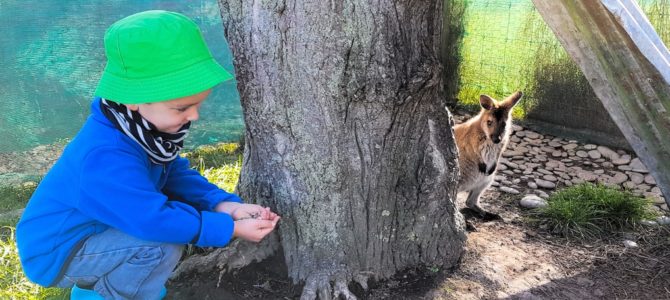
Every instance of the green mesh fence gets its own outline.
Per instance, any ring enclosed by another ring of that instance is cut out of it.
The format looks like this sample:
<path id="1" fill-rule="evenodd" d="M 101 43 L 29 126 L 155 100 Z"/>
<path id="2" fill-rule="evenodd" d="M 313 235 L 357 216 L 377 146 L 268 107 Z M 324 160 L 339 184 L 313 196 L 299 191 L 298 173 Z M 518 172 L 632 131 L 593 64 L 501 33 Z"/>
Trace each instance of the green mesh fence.
<path id="1" fill-rule="evenodd" d="M 461 49 L 459 102 L 474 110 L 478 109 L 479 94 L 487 94 L 500 98 L 522 89 L 525 93 L 524 99 L 515 111 L 515 116 L 554 134 L 569 135 L 573 137 L 599 142 L 609 143 L 614 146 L 627 147 L 625 140 L 595 95 L 588 82 L 574 62 L 570 58 L 529 0 L 473 0 L 464 2 L 466 7 L 463 19 L 465 30 Z M 665 43 L 670 42 L 670 0 L 646 0 L 638 2 Z"/>
<path id="2" fill-rule="evenodd" d="M 68 139 L 74 135 L 86 118 L 95 85 L 104 66 L 102 39 L 105 29 L 118 18 L 146 9 L 164 9 L 178 11 L 194 18 L 199 24 L 216 58 L 229 70 L 233 69 L 219 14 L 219 9 L 215 0 L 184 1 L 134 0 L 96 1 L 72 0 L 54 1 L 16 0 L 0 0 L 0 99 L 3 109 L 0 113 L 0 184 L 25 176 L 35 176 L 43 173 Z M 443 52 L 446 73 L 453 78 L 444 81 L 449 103 L 455 97 L 463 104 L 476 107 L 479 95 L 485 93 L 500 98 L 518 89 L 527 93 L 515 115 L 543 121 L 560 127 L 571 122 L 570 116 L 588 115 L 588 120 L 604 119 L 605 125 L 581 122 L 585 127 L 608 128 L 604 134 L 609 135 L 617 132 L 580 71 L 567 55 L 534 8 L 530 0 L 445 0 L 445 46 Z M 218 87 L 205 104 L 201 118 L 194 127 L 187 143 L 191 146 L 229 140 L 237 140 L 243 131 L 242 115 L 235 82 L 228 82 Z M 640 4 L 666 44 L 670 39 L 669 0 L 643 0 Z M 570 106 L 571 110 L 560 109 Z"/>
<path id="3" fill-rule="evenodd" d="M 230 54 L 224 35 L 218 5 L 215 0 L 185 1 L 100 1 L 71 0 L 67 1 L 12 1 L 2 0 L 0 4 L 0 27 L 3 33 L 0 37 L 0 89 L 0 103 L 4 108 L 0 116 L 0 153 L 20 151 L 70 138 L 78 131 L 87 116 L 94 90 L 104 65 L 103 35 L 106 28 L 118 19 L 136 12 L 151 9 L 165 9 L 181 12 L 195 19 L 201 28 L 214 55 L 229 71 L 233 69 Z M 199 144 L 222 140 L 237 139 L 242 132 L 243 125 L 238 95 L 233 81 L 219 87 L 206 103 L 210 108 L 203 110 L 202 122 L 195 125 L 189 144 Z"/>
<path id="4" fill-rule="evenodd" d="M 194 19 L 200 27 L 215 58 L 229 71 L 233 71 L 231 56 L 224 34 L 219 8 L 216 0 L 176 1 L 142 0 L 87 1 L 81 0 L 46 1 L 26 0 L 18 1 L 0 0 L 0 104 L 3 108 L 0 114 L 0 183 L 11 181 L 15 178 L 29 175 L 42 174 L 66 142 L 75 135 L 87 117 L 94 90 L 105 63 L 103 44 L 104 33 L 108 26 L 118 19 L 143 10 L 162 9 L 180 12 Z M 202 107 L 201 120 L 195 123 L 186 144 L 191 147 L 221 141 L 238 140 L 244 129 L 242 114 L 235 82 L 230 81 L 218 86 Z"/>

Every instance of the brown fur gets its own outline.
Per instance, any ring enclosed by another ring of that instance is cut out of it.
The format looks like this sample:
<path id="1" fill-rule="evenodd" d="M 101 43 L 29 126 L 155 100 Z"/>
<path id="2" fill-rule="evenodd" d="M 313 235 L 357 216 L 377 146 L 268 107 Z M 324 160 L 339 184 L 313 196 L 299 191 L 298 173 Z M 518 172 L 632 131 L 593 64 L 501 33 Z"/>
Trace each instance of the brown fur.
<path id="1" fill-rule="evenodd" d="M 490 186 L 494 178 L 498 161 L 508 142 L 511 131 L 511 112 L 513 107 L 522 98 L 522 93 L 518 91 L 499 102 L 486 95 L 480 95 L 481 110 L 479 114 L 465 122 L 454 127 L 456 141 L 459 151 L 459 162 L 461 173 L 458 190 L 460 192 L 468 192 L 468 197 L 466 201 L 466 206 L 483 216 L 487 213 L 478 206 L 479 198 L 483 191 Z"/>

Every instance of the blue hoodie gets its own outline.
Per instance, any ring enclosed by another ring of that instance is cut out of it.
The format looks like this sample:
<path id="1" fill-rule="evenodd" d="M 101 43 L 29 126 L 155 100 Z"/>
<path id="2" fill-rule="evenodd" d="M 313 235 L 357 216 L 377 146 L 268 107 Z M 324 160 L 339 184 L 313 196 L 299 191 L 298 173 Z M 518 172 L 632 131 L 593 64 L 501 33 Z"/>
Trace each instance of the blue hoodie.
<path id="1" fill-rule="evenodd" d="M 80 131 L 64 150 L 62 155 L 43 179 L 32 196 L 16 228 L 16 238 L 20 259 L 27 277 L 42 286 L 52 286 L 60 279 L 69 261 L 88 237 L 112 227 L 140 239 L 158 242 L 219 247 L 226 245 L 232 237 L 234 222 L 229 214 L 213 212 L 214 206 L 223 201 L 242 202 L 238 196 L 223 191 L 190 168 L 187 160 L 180 157 L 165 166 L 152 163 L 141 146 L 115 128 L 100 111 L 100 101 L 96 97 L 91 106 L 91 114 Z"/>

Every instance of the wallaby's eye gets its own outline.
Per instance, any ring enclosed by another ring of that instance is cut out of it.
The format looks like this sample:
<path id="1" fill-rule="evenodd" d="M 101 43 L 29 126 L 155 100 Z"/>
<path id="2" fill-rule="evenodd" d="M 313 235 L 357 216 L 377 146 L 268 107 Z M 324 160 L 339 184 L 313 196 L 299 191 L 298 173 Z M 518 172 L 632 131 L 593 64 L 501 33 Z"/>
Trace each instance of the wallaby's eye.
<path id="1" fill-rule="evenodd" d="M 492 126 L 493 122 L 492 120 L 487 120 L 487 126 L 490 127 Z"/>

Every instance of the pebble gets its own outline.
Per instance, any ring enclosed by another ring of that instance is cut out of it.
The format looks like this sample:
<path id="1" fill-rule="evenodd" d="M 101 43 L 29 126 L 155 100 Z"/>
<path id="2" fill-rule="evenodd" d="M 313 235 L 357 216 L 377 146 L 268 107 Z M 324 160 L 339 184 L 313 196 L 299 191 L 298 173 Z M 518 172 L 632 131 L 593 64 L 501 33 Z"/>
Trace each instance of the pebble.
<path id="1" fill-rule="evenodd" d="M 637 248 L 638 246 L 639 245 L 635 242 L 630 240 L 624 240 L 623 243 L 626 248 Z"/>
<path id="2" fill-rule="evenodd" d="M 641 162 L 639 158 L 633 158 L 628 166 L 631 168 L 632 171 L 640 173 L 648 173 L 648 171 L 645 165 Z"/>
<path id="3" fill-rule="evenodd" d="M 655 185 L 656 183 L 655 179 L 649 174 L 644 177 L 644 182 L 651 185 Z"/>
<path id="4" fill-rule="evenodd" d="M 592 159 L 596 159 L 596 160 L 601 158 L 601 153 L 599 151 L 595 150 L 592 150 L 588 152 L 588 156 Z"/>
<path id="5" fill-rule="evenodd" d="M 517 190 L 513 188 L 504 186 L 502 186 L 498 189 L 501 191 L 505 192 L 506 193 L 513 194 L 517 194 L 521 193 Z"/>
<path id="6" fill-rule="evenodd" d="M 546 201 L 542 198 L 536 195 L 532 194 L 529 194 L 525 196 L 520 200 L 520 206 L 526 208 L 537 208 L 544 207 L 548 205 Z"/>
<path id="7" fill-rule="evenodd" d="M 657 223 L 661 225 L 670 225 L 670 217 L 666 216 L 659 216 L 656 220 Z"/>
<path id="8" fill-rule="evenodd" d="M 645 226 L 652 227 L 660 225 L 655 221 L 649 220 L 643 220 L 639 222 L 641 223 L 641 224 Z"/>
<path id="9" fill-rule="evenodd" d="M 548 189 L 554 189 L 556 186 L 556 184 L 552 182 L 540 179 L 535 179 L 535 183 L 536 183 L 538 187 L 540 187 Z"/>

